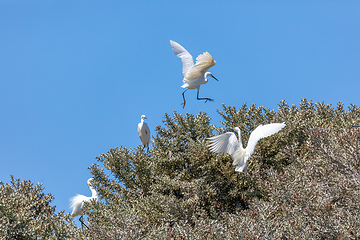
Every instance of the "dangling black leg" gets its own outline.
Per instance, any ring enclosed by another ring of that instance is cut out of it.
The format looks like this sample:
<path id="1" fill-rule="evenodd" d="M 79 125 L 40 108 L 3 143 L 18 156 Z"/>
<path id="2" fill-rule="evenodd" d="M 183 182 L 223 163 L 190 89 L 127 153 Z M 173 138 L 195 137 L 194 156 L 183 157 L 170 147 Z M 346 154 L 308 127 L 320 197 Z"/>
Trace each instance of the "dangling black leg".
<path id="1" fill-rule="evenodd" d="M 211 102 L 215 100 L 208 98 L 199 98 L 199 87 L 197 90 L 197 99 L 200 100 L 205 100 L 205 104 L 208 100 L 209 101 Z"/>
<path id="2" fill-rule="evenodd" d="M 82 228 L 81 226 L 82 230 L 81 228 L 82 232 L 83 230 L 84 225 L 88 230 L 90 228 L 84 223 L 83 219 L 83 215 L 81 215 L 81 218 L 80 216 L 79 220 L 81 223 Z"/>
<path id="3" fill-rule="evenodd" d="M 244 182 L 246 174 L 247 173 L 244 173 L 243 182 L 242 188 L 242 192 L 241 199 L 245 198 L 244 197 Z"/>
<path id="4" fill-rule="evenodd" d="M 246 173 L 245 173 L 243 179 L 242 190 L 241 193 L 242 191 L 241 197 L 241 201 L 244 197 L 244 182 Z M 238 186 L 240 186 L 239 181 L 239 171 L 237 175 L 237 180 Z"/>
<path id="5" fill-rule="evenodd" d="M 184 102 L 183 101 L 182 105 L 184 109 L 186 103 L 184 93 L 189 89 L 186 89 L 182 94 Z"/>

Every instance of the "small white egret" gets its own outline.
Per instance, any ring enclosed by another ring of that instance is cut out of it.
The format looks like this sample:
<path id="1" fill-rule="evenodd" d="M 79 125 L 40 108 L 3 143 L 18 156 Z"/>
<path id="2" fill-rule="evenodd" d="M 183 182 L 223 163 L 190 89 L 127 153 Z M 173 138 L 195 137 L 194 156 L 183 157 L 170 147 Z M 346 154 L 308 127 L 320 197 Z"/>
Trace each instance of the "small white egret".
<path id="1" fill-rule="evenodd" d="M 237 126 L 233 129 L 238 133 L 238 140 L 234 132 L 227 132 L 223 134 L 216 136 L 208 138 L 209 143 L 208 145 L 211 152 L 220 153 L 226 153 L 230 154 L 233 160 L 233 165 L 236 166 L 235 171 L 238 172 L 244 172 L 243 185 L 243 192 L 244 190 L 244 181 L 247 170 L 248 160 L 253 153 L 256 145 L 259 140 L 274 134 L 281 130 L 285 125 L 285 123 L 273 123 L 265 125 L 259 125 L 250 135 L 246 148 L 243 147 L 240 130 Z"/>
<path id="2" fill-rule="evenodd" d="M 141 141 L 144 146 L 145 149 L 146 147 L 148 151 L 149 148 L 150 136 L 150 130 L 147 124 L 143 121 L 148 118 L 144 115 L 141 116 L 141 121 L 138 125 L 138 134 Z"/>
<path id="3" fill-rule="evenodd" d="M 87 183 L 92 193 L 92 195 L 91 197 L 87 197 L 83 195 L 78 194 L 70 199 L 70 207 L 73 209 L 71 215 L 73 217 L 80 215 L 79 221 L 84 225 L 86 226 L 82 220 L 83 211 L 84 205 L 85 202 L 89 202 L 93 199 L 97 199 L 98 197 L 98 195 L 95 189 L 91 186 L 91 182 L 93 179 L 94 178 L 89 178 L 87 181 Z"/>
<path id="4" fill-rule="evenodd" d="M 208 83 L 208 78 L 211 77 L 218 81 L 210 72 L 206 72 L 207 70 L 216 64 L 216 62 L 213 58 L 208 52 L 203 52 L 205 53 L 199 55 L 196 59 L 196 64 L 194 65 L 193 57 L 188 51 L 179 44 L 171 40 L 170 41 L 172 48 L 175 52 L 174 53 L 177 57 L 181 58 L 183 66 L 182 71 L 184 76 L 183 80 L 184 84 L 180 87 L 187 88 L 182 94 L 184 102 L 183 101 L 182 105 L 184 109 L 186 103 L 184 93 L 189 89 L 197 89 L 197 100 L 213 101 L 213 99 L 207 98 L 199 98 L 199 91 L 200 85 Z"/>

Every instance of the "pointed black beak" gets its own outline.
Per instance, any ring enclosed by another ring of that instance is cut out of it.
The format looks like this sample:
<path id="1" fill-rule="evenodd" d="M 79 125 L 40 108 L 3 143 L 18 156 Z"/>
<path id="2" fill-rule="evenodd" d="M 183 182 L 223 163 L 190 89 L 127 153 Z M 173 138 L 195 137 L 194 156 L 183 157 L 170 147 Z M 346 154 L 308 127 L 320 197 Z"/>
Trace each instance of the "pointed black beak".
<path id="1" fill-rule="evenodd" d="M 213 78 L 217 81 L 220 81 L 212 75 L 211 74 L 212 78 Z"/>

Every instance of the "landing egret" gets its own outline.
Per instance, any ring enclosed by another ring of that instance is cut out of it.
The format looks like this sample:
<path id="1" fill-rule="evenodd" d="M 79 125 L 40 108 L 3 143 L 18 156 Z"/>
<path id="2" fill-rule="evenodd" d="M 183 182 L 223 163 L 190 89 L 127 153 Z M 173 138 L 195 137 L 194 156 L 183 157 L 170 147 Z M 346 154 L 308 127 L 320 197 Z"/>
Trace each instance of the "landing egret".
<path id="1" fill-rule="evenodd" d="M 91 185 L 91 181 L 93 181 L 93 178 L 89 178 L 87 181 L 87 185 L 88 185 L 92 193 L 92 195 L 91 197 L 87 197 L 83 195 L 78 194 L 70 199 L 70 205 L 73 210 L 72 211 L 71 216 L 74 217 L 80 215 L 79 221 L 84 225 L 86 226 L 82 220 L 83 211 L 84 205 L 85 202 L 89 202 L 93 199 L 97 199 L 98 197 L 98 195 L 96 191 Z"/>
<path id="2" fill-rule="evenodd" d="M 281 130 L 285 125 L 285 123 L 273 123 L 265 125 L 259 125 L 251 134 L 248 141 L 247 147 L 243 148 L 241 137 L 240 129 L 237 127 L 233 128 L 238 134 L 239 141 L 234 132 L 227 132 L 223 134 L 216 136 L 208 138 L 208 146 L 211 152 L 218 153 L 226 153 L 230 154 L 233 160 L 233 165 L 236 166 L 235 171 L 238 172 L 244 172 L 243 184 L 242 193 L 244 190 L 244 181 L 247 170 L 248 160 L 253 153 L 256 145 L 259 140 L 274 134 Z"/>
<path id="3" fill-rule="evenodd" d="M 189 89 L 197 89 L 197 100 L 213 101 L 213 99 L 207 98 L 199 98 L 199 91 L 200 85 L 208 83 L 208 78 L 211 77 L 218 81 L 210 72 L 206 72 L 207 70 L 216 64 L 216 62 L 213 58 L 208 52 L 203 52 L 205 53 L 199 55 L 196 59 L 196 64 L 194 65 L 193 57 L 188 51 L 179 44 L 171 40 L 170 41 L 172 48 L 175 52 L 174 53 L 177 57 L 181 58 L 183 66 L 182 71 L 184 76 L 183 80 L 184 84 L 181 87 L 186 89 L 182 94 L 184 102 L 183 101 L 182 105 L 184 109 L 186 103 L 184 93 Z"/>
<path id="4" fill-rule="evenodd" d="M 144 146 L 145 149 L 146 147 L 148 151 L 149 148 L 150 136 L 150 130 L 147 124 L 143 121 L 148 118 L 144 115 L 141 116 L 141 121 L 138 125 L 138 134 L 141 141 Z"/>

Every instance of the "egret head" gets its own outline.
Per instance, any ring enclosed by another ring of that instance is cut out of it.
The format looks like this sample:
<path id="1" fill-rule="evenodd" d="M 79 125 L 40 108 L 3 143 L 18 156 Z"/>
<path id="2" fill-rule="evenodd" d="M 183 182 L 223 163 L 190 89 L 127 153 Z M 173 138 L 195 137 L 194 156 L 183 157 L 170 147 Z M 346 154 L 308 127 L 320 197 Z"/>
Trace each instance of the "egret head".
<path id="1" fill-rule="evenodd" d="M 93 178 L 89 178 L 87 181 L 87 183 L 90 187 L 92 180 L 93 182 Z"/>
<path id="2" fill-rule="evenodd" d="M 235 127 L 234 130 L 234 131 L 239 132 L 240 132 L 240 131 L 239 127 Z"/>
<path id="3" fill-rule="evenodd" d="M 215 79 L 217 81 L 219 80 L 213 76 L 211 72 L 206 72 L 205 74 L 205 78 L 211 77 Z"/>
<path id="4" fill-rule="evenodd" d="M 142 115 L 141 118 L 142 120 L 147 119 L 145 115 Z"/>

